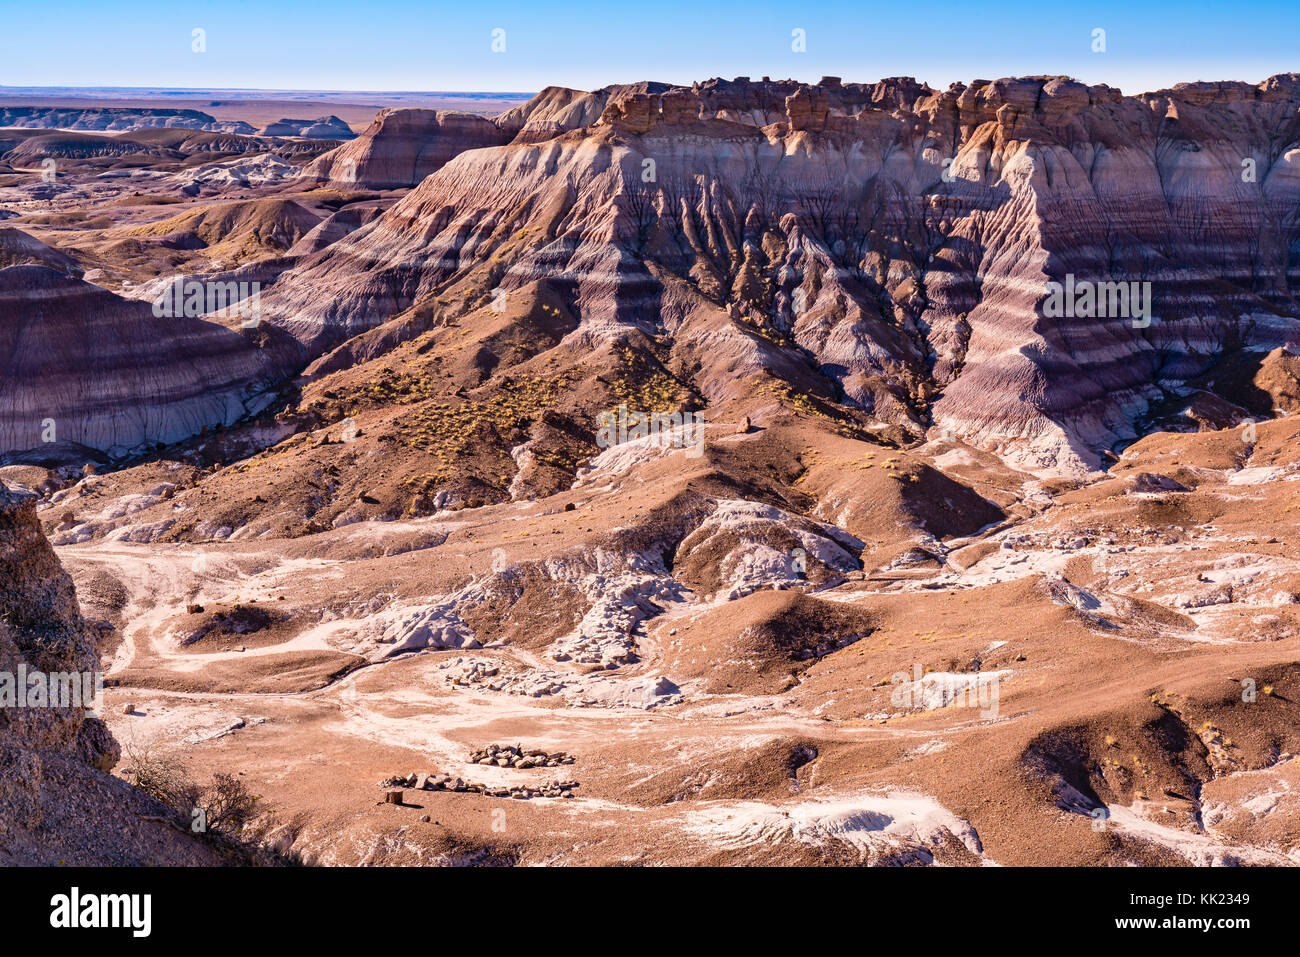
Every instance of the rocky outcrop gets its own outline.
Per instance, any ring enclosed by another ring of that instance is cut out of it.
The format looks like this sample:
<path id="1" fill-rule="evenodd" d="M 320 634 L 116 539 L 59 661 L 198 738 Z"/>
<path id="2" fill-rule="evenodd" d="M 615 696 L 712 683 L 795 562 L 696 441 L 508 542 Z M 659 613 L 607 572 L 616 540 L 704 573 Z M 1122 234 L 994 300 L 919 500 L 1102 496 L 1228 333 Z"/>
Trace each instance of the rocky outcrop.
<path id="1" fill-rule="evenodd" d="M 199 318 L 156 318 L 151 303 L 123 299 L 103 289 L 40 266 L 14 266 L 0 270 L 0 353 L 7 357 L 6 375 L 0 382 L 0 455 L 29 451 L 48 458 L 60 458 L 69 448 L 86 447 L 116 456 L 159 443 L 170 443 L 198 433 L 202 429 L 228 425 L 270 402 L 270 390 L 286 370 L 251 338 Z"/>
<path id="2" fill-rule="evenodd" d="M 73 585 L 41 531 L 33 495 L 11 491 L 0 481 L 0 865 L 113 865 L 215 863 L 217 855 L 176 829 L 154 823 L 171 812 L 107 772 L 117 764 L 121 750 L 102 720 L 87 709 L 100 707 L 96 634 L 81 618 Z M 77 696 L 67 689 L 76 681 Z"/>
<path id="3" fill-rule="evenodd" d="M 19 663 L 39 673 L 70 672 L 93 675 L 97 671 L 96 639 L 81 617 L 73 585 L 41 531 L 36 515 L 36 497 L 30 493 L 14 492 L 0 482 L 0 630 L 0 673 L 15 674 Z M 103 770 L 110 770 L 116 762 L 119 752 L 98 718 L 87 717 L 85 708 L 22 707 L 5 696 L 6 688 L 0 687 L 0 736 L 19 740 L 26 747 L 78 756 Z"/>
<path id="4" fill-rule="evenodd" d="M 551 139 L 560 134 L 591 125 L 599 118 L 614 88 L 589 92 L 553 86 L 544 89 L 528 101 L 496 117 L 494 121 L 499 128 L 509 134 L 508 138 L 517 143 L 539 142 Z"/>
<path id="5" fill-rule="evenodd" d="M 954 203 L 951 236 L 965 234 L 961 205 L 988 206 L 989 189 L 1003 186 L 1024 205 L 1019 221 L 998 222 L 998 209 L 990 210 L 978 235 L 983 250 L 982 299 L 964 318 L 972 329 L 961 371 L 935 406 L 935 420 L 1037 468 L 1074 468 L 1098 464 L 1097 452 L 1125 444 L 1141 434 L 1151 409 L 1236 346 L 1270 349 L 1296 339 L 1296 313 L 1291 292 L 1300 278 L 1295 248 L 1300 220 L 1293 215 L 1300 197 L 1300 154 L 1287 148 L 1300 134 L 1300 82 L 1278 77 L 1244 97 L 1239 89 L 1211 96 L 1205 89 L 1126 99 L 1108 87 L 1088 87 L 1063 79 L 1002 81 L 958 94 L 959 113 L 970 112 L 977 138 L 957 148 L 952 166 L 956 182 L 942 191 Z M 1053 310 L 1044 293 L 1050 282 L 1080 288 L 1079 283 L 1124 283 L 1129 291 L 1149 294 L 1146 315 L 1133 308 Z M 1006 256 L 1020 242 L 1026 257 L 1017 265 Z M 993 164 L 1004 163 L 995 181 Z"/>

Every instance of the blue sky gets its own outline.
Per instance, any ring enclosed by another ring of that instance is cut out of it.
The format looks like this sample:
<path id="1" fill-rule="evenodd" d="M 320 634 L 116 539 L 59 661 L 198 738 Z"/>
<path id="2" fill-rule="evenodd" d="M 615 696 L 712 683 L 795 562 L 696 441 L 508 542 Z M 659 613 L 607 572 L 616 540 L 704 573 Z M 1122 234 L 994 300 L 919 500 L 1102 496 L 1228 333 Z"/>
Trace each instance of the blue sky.
<path id="1" fill-rule="evenodd" d="M 468 90 L 533 91 L 550 84 L 587 88 L 648 78 L 676 82 L 742 75 L 815 80 L 824 73 L 867 82 L 891 75 L 911 75 L 935 85 L 1018 74 L 1069 74 L 1091 83 L 1106 82 L 1132 93 L 1194 79 L 1260 79 L 1278 72 L 1300 71 L 1300 0 L 1245 2 L 1060 3 L 892 2 L 708 2 L 704 0 L 553 0 L 549 2 L 414 2 L 410 0 L 202 0 L 140 0 L 125 2 L 0 0 L 0 85 L 359 90 Z M 1092 30 L 1106 29 L 1106 53 L 1092 53 Z M 206 53 L 191 51 L 192 29 L 206 30 Z M 505 53 L 490 50 L 494 28 L 505 29 Z M 806 31 L 807 51 L 792 52 L 791 32 Z"/>

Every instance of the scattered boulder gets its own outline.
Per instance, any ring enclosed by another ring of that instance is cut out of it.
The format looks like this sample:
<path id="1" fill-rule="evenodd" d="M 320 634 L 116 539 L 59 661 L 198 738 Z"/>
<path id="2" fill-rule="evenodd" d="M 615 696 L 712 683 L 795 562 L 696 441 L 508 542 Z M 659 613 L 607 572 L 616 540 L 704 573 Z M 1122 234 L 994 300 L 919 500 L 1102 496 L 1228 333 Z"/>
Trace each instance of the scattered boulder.
<path id="1" fill-rule="evenodd" d="M 576 761 L 571 755 L 561 751 L 550 753 L 537 749 L 524 749 L 519 746 L 491 744 L 484 748 L 470 752 L 468 759 L 470 763 L 525 769 L 539 767 L 553 767 L 565 764 L 572 764 Z"/>
<path id="2" fill-rule="evenodd" d="M 400 799 L 395 800 L 392 795 L 396 794 L 400 796 L 405 788 L 462 793 L 475 793 L 487 796 L 526 800 L 534 798 L 572 798 L 574 790 L 580 786 L 579 782 L 568 780 L 552 780 L 539 785 L 499 785 L 467 782 L 451 775 L 426 772 L 391 776 L 378 782 L 379 786 L 386 789 L 385 798 L 386 803 L 403 803 Z M 571 764 L 572 758 L 558 751 L 555 755 L 547 755 L 543 752 L 534 752 L 524 757 L 568 758 Z M 544 763 L 501 765 L 519 768 L 544 767 Z"/>
<path id="3" fill-rule="evenodd" d="M 1144 472 L 1130 476 L 1127 480 L 1126 484 L 1129 491 L 1139 493 L 1178 492 L 1185 492 L 1190 491 L 1187 487 L 1170 477 L 1163 474 Z"/>

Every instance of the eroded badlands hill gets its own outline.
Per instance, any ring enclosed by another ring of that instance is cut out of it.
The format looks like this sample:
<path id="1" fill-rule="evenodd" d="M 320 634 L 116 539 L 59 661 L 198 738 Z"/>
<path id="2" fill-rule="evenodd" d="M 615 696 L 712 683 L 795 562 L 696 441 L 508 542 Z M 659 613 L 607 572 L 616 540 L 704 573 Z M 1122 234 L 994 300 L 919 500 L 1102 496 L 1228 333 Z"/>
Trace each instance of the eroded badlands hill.
<path id="1" fill-rule="evenodd" d="M 457 313 L 534 282 L 548 282 L 581 319 L 577 338 L 587 345 L 643 332 L 686 354 L 705 336 L 722 340 L 692 382 L 709 402 L 726 399 L 740 369 L 770 368 L 760 337 L 821 378 L 837 400 L 917 433 L 934 424 L 1041 471 L 1095 467 L 1101 453 L 1136 438 L 1185 394 L 1185 385 L 1233 348 L 1294 346 L 1300 210 L 1300 80 L 1287 75 L 1259 84 L 1188 85 L 1137 98 L 1060 79 L 982 81 L 937 92 L 909 80 L 867 85 L 711 81 L 692 88 L 605 92 L 600 119 L 543 140 L 462 151 L 378 220 L 284 274 L 269 298 L 270 313 L 312 350 L 328 349 L 417 303 Z M 1045 317 L 1046 283 L 1065 279 L 1151 283 L 1149 316 Z"/>
<path id="2" fill-rule="evenodd" d="M 6 357 L 5 377 L 0 383 L 0 402 L 9 413 L 0 421 L 0 446 L 10 449 L 80 448 L 120 454 L 145 446 L 173 443 L 211 427 L 226 426 L 264 408 L 269 387 L 283 377 L 285 371 L 249 338 L 210 322 L 156 317 L 149 303 L 122 299 L 107 290 L 42 265 L 23 265 L 0 269 L 0 353 Z M 0 228 L 0 236 L 14 230 Z"/>

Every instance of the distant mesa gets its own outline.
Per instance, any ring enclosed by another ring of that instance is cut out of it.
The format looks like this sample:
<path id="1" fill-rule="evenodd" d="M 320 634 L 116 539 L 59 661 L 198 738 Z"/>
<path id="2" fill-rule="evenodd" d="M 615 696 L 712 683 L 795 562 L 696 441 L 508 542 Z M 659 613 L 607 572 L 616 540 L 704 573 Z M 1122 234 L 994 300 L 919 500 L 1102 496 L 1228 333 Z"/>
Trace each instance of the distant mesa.
<path id="1" fill-rule="evenodd" d="M 353 139 L 357 136 L 346 123 L 335 115 L 312 119 L 302 119 L 282 118 L 267 125 L 258 131 L 259 135 L 266 136 L 345 140 Z"/>
<path id="2" fill-rule="evenodd" d="M 117 157 L 135 154 L 163 156 L 162 148 L 134 140 L 127 136 L 108 136 L 77 132 L 59 131 L 28 136 L 4 154 L 5 161 L 16 167 L 33 166 L 44 158 L 71 159 L 81 160 L 104 157 Z"/>
<path id="3" fill-rule="evenodd" d="M 162 128 L 179 128 L 215 132 L 249 134 L 256 132 L 252 126 L 242 121 L 219 121 L 209 114 L 197 110 L 111 107 L 73 108 L 0 106 L 0 128 L 25 128 L 91 131 L 131 132 L 140 130 Z"/>

